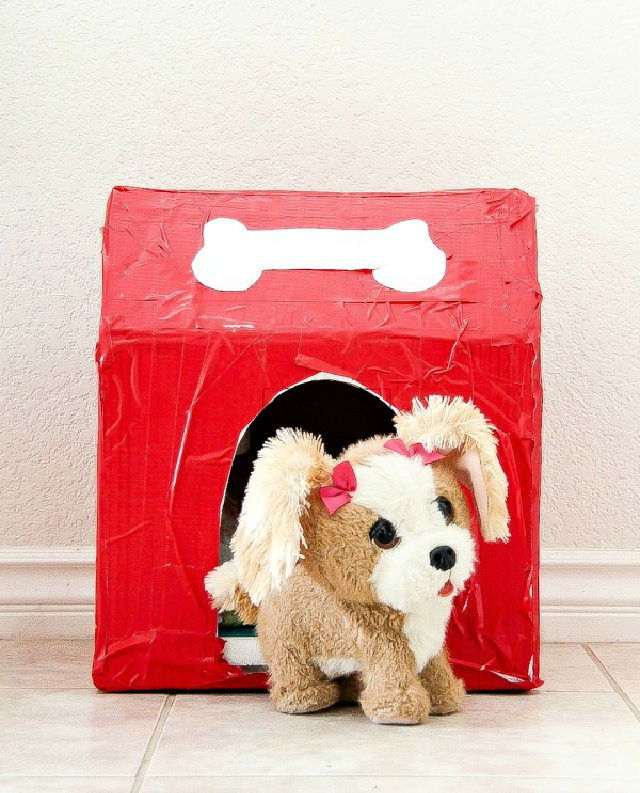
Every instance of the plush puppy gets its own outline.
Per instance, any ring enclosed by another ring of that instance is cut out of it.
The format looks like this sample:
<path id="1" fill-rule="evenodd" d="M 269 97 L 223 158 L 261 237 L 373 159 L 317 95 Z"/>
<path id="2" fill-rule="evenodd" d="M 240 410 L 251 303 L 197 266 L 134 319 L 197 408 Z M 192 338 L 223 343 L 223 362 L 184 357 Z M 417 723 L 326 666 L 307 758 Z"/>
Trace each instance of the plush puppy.
<path id="1" fill-rule="evenodd" d="M 453 674 L 443 644 L 454 595 L 461 590 L 474 568 L 475 552 L 466 497 L 459 483 L 464 483 L 473 495 L 481 532 L 485 541 L 508 540 L 507 483 L 496 456 L 496 440 L 489 423 L 471 402 L 432 396 L 426 406 L 415 400 L 412 412 L 396 416 L 397 437 L 377 437 L 351 445 L 337 461 L 326 455 L 321 439 L 297 430 L 282 429 L 261 449 L 247 487 L 236 534 L 232 539 L 233 559 L 207 575 L 206 587 L 219 610 L 236 609 L 245 622 L 255 622 L 263 654 L 269 666 L 271 699 L 278 710 L 288 713 L 305 713 L 327 708 L 339 701 L 359 701 L 370 720 L 384 724 L 415 724 L 424 722 L 430 713 L 441 715 L 458 710 L 465 689 Z"/>

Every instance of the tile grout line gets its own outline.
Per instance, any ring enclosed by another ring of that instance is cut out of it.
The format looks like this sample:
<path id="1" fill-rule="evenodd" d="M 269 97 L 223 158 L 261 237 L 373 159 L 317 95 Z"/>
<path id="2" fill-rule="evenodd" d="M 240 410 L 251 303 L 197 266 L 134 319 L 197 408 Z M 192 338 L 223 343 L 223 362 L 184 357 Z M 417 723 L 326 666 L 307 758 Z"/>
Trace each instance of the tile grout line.
<path id="1" fill-rule="evenodd" d="M 142 758 L 136 772 L 130 793 L 138 793 L 144 780 L 149 765 L 154 754 L 167 720 L 169 716 L 176 698 L 176 694 L 171 694 L 166 697 Z"/>
<path id="2" fill-rule="evenodd" d="M 605 677 L 609 683 L 614 692 L 618 694 L 628 708 L 639 722 L 640 720 L 640 711 L 638 708 L 609 672 L 604 664 L 598 657 L 591 647 L 587 643 L 580 644 L 587 654 Z"/>
<path id="3" fill-rule="evenodd" d="M 491 782 L 497 780 L 511 780 L 516 778 L 511 774 L 492 774 L 488 773 L 478 774 L 469 773 L 459 774 L 454 772 L 447 774 L 410 772 L 394 774 L 390 773 L 381 773 L 369 774 L 360 772 L 332 774 L 323 774 L 318 772 L 308 773 L 277 774 L 265 773 L 259 775 L 255 773 L 245 774 L 240 773 L 204 774 L 153 775 L 152 780 L 212 780 L 229 779 L 234 781 L 255 779 L 262 780 L 300 780 L 316 779 L 337 781 L 344 779 L 372 780 L 383 779 L 395 780 L 402 779 L 413 779 L 426 781 L 441 780 L 478 780 Z M 548 780 L 555 781 L 593 781 L 593 776 L 573 776 L 569 777 L 547 776 L 533 776 L 525 775 L 516 779 L 524 779 L 535 782 Z M 628 777 L 607 776 L 607 780 L 613 782 L 637 782 L 638 776 Z M 85 777 L 93 780 L 101 777 Z M 22 778 L 19 774 L 16 778 Z M 81 777 L 72 777 L 76 779 Z"/>

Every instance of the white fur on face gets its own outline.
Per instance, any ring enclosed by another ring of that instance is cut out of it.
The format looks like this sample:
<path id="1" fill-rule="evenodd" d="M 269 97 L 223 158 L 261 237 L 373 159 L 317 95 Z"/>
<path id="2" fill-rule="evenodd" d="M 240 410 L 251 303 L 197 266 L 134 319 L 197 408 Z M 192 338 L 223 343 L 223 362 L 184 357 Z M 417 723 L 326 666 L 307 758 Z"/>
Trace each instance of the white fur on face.
<path id="1" fill-rule="evenodd" d="M 373 570 L 370 580 L 381 602 L 407 614 L 421 612 L 428 603 L 435 605 L 433 598 L 450 603 L 453 595 L 462 588 L 474 568 L 475 552 L 473 538 L 467 529 L 454 523 L 448 524 L 434 501 L 438 496 L 431 467 L 423 464 L 418 457 L 410 458 L 392 452 L 382 455 L 373 455 L 361 464 L 354 465 L 357 483 L 352 500 L 392 523 L 401 541 L 396 547 L 381 551 L 380 558 Z M 456 553 L 456 562 L 453 568 L 447 571 L 438 570 L 430 564 L 430 552 L 438 546 L 450 546 Z M 436 594 L 450 579 L 455 591 L 446 599 Z"/>

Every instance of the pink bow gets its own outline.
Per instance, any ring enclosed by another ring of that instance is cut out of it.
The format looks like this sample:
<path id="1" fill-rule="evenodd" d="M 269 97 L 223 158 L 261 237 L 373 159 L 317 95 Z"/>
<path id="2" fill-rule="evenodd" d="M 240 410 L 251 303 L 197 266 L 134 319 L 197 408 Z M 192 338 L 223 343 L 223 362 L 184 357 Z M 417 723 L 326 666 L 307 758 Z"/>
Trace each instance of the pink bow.
<path id="1" fill-rule="evenodd" d="M 332 472 L 332 477 L 333 485 L 324 486 L 320 488 L 320 496 L 330 515 L 331 515 L 339 508 L 352 500 L 352 492 L 356 489 L 357 485 L 355 474 L 351 462 L 344 461 L 336 466 Z"/>
<path id="2" fill-rule="evenodd" d="M 384 448 L 402 455 L 406 457 L 410 457 L 419 456 L 424 465 L 429 465 L 444 458 L 444 455 L 436 451 L 431 452 L 427 451 L 421 443 L 414 443 L 408 448 L 401 438 L 395 438 L 388 441 L 384 444 Z"/>

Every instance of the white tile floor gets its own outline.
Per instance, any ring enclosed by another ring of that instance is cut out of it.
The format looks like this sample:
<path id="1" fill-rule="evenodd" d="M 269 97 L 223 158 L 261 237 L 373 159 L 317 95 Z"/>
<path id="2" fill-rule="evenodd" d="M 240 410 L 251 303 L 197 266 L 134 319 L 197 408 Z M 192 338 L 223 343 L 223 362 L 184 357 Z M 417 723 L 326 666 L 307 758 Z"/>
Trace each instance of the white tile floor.
<path id="1" fill-rule="evenodd" d="M 543 648 L 543 689 L 527 694 L 468 695 L 462 712 L 413 729 L 370 725 L 357 708 L 344 708 L 309 716 L 284 716 L 273 711 L 265 694 L 100 694 L 91 687 L 89 672 L 91 646 L 85 642 L 40 643 L 0 642 L 0 793 L 277 793 L 305 793 L 385 791 L 413 793 L 524 793 L 546 791 L 557 793 L 626 793 L 640 788 L 640 644 L 548 645 Z"/>

